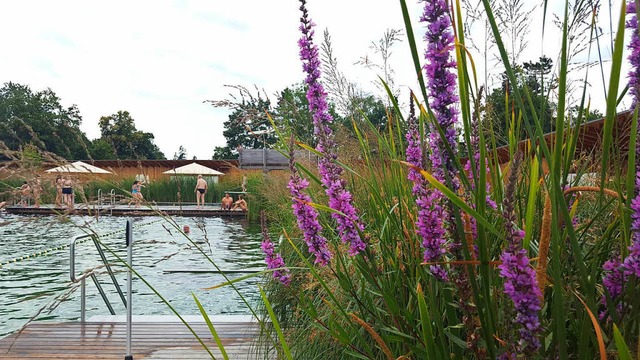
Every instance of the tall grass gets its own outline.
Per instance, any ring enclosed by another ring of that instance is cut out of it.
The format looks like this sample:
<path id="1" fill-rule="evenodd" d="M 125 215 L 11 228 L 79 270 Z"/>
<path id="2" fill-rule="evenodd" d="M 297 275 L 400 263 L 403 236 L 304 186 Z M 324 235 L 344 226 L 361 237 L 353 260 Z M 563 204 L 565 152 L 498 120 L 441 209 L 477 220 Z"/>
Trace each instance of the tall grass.
<path id="1" fill-rule="evenodd" d="M 196 180 L 195 176 L 181 176 L 177 177 L 164 177 L 143 185 L 142 193 L 146 201 L 160 203 L 196 203 L 195 188 Z M 134 178 L 120 178 L 104 179 L 94 176 L 83 176 L 81 180 L 76 179 L 74 186 L 74 192 L 78 202 L 94 203 L 98 201 L 98 194 L 100 190 L 103 203 L 109 203 L 112 191 L 116 195 L 115 202 L 125 201 L 129 199 Z M 237 199 L 237 194 L 232 194 L 241 191 L 242 178 L 243 174 L 247 174 L 247 185 L 250 209 L 259 214 L 260 204 L 260 196 L 255 189 L 264 185 L 263 174 L 258 171 L 245 172 L 233 171 L 220 179 L 219 183 L 214 183 L 211 179 L 207 179 L 209 187 L 205 198 L 207 203 L 219 203 L 226 192 L 231 192 L 233 197 Z M 19 198 L 18 189 L 24 180 L 32 184 L 38 170 L 32 170 L 26 175 L 13 174 L 10 178 L 0 180 L 0 201 L 12 202 Z M 40 196 L 42 204 L 50 204 L 55 202 L 55 189 L 54 178 L 47 179 L 41 178 L 42 192 Z"/>
<path id="2" fill-rule="evenodd" d="M 568 68 L 568 2 L 565 6 L 562 46 L 559 67 L 559 87 L 556 92 L 555 142 L 547 143 L 529 93 L 515 87 L 510 95 L 521 110 L 532 106 L 530 113 L 515 113 L 506 122 L 512 135 L 522 126 L 532 142 L 526 147 L 511 135 L 509 146 L 511 157 L 521 151 L 522 165 L 498 163 L 494 134 L 486 129 L 474 129 L 473 113 L 481 114 L 471 55 L 465 51 L 460 6 L 457 2 L 451 3 L 457 36 L 456 55 L 463 153 L 475 154 L 469 140 L 475 130 L 479 135 L 479 164 L 487 160 L 489 172 L 474 170 L 466 174 L 463 165 L 469 160 L 475 170 L 475 157 L 463 158 L 447 148 L 439 150 L 450 155 L 459 174 L 460 189 L 454 190 L 452 177 L 440 182 L 433 177 L 431 167 L 421 170 L 424 177 L 447 197 L 443 203 L 453 214 L 447 221 L 449 243 L 464 244 L 458 254 L 448 252 L 441 264 L 451 276 L 449 282 L 436 279 L 423 261 L 421 241 L 416 232 L 417 210 L 405 163 L 406 109 L 400 108 L 392 95 L 393 110 L 389 112 L 388 130 L 381 134 L 373 126 L 355 127 L 360 161 L 343 163 L 349 185 L 365 226 L 369 244 L 364 252 L 352 258 L 334 230 L 335 225 L 324 205 L 328 202 L 312 164 L 297 165 L 313 184 L 309 190 L 334 256 L 328 267 L 315 267 L 289 209 L 292 203 L 286 195 L 264 192 L 274 227 L 284 234 L 280 249 L 288 266 L 296 269 L 289 287 L 272 281 L 265 290 L 294 359 L 356 358 L 369 359 L 489 359 L 514 356 L 545 359 L 604 359 L 631 354 L 638 357 L 640 317 L 640 288 L 635 277 L 624 284 L 623 298 L 606 306 L 600 301 L 609 295 L 602 287 L 603 264 L 615 254 L 625 254 L 630 240 L 629 200 L 633 195 L 635 133 L 628 153 L 611 151 L 616 118 L 624 36 L 624 8 L 618 13 L 621 24 L 617 30 L 612 62 L 601 153 L 584 159 L 575 151 L 579 132 L 570 126 L 565 114 L 573 104 L 584 110 L 585 102 L 570 104 L 566 84 Z M 539 319 L 541 323 L 540 348 L 530 355 L 516 350 L 520 336 L 513 301 L 505 293 L 503 280 L 497 267 L 511 237 L 502 214 L 505 200 L 514 205 L 516 221 L 512 225 L 526 232 L 524 247 L 530 263 L 525 266 L 536 270 L 542 291 Z M 482 1 L 508 77 L 513 84 L 517 81 L 488 0 Z M 429 98 L 420 74 L 422 101 L 415 100 L 422 129 L 431 124 L 441 132 L 427 102 Z M 400 0 L 417 74 L 422 69 L 405 0 Z M 508 173 L 514 171 L 515 193 L 505 199 Z M 586 183 L 589 187 L 577 193 L 566 189 Z M 496 211 L 486 205 L 487 195 L 498 203 Z M 266 356 L 274 352 L 271 341 L 261 349 Z M 625 309 L 624 317 L 616 316 L 618 303 Z M 471 231 L 469 218 L 475 222 L 476 232 Z M 632 115 L 632 122 L 637 129 L 637 114 Z M 280 188 L 284 188 L 286 179 L 278 179 Z M 597 180 L 585 175 L 598 172 Z M 487 194 L 485 183 L 491 183 L 491 191 Z"/>

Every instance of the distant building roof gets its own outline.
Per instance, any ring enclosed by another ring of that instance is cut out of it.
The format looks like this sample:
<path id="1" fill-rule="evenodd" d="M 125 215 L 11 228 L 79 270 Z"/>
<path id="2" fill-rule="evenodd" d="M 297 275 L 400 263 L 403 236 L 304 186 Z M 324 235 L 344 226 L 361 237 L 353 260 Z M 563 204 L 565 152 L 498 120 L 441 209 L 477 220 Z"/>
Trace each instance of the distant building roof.
<path id="1" fill-rule="evenodd" d="M 587 155 L 600 150 L 602 144 L 603 130 L 605 118 L 584 123 L 580 128 L 576 146 L 576 154 L 583 154 Z M 613 130 L 613 145 L 617 148 L 619 153 L 626 157 L 629 148 L 630 134 L 633 112 L 629 111 L 617 113 L 614 119 Z M 506 145 L 496 149 L 500 163 L 505 163 L 509 161 L 509 147 Z M 544 137 L 547 144 L 551 145 L 555 138 L 556 132 L 546 133 Z M 518 146 L 523 151 L 530 141 L 530 139 L 519 141 Z"/>

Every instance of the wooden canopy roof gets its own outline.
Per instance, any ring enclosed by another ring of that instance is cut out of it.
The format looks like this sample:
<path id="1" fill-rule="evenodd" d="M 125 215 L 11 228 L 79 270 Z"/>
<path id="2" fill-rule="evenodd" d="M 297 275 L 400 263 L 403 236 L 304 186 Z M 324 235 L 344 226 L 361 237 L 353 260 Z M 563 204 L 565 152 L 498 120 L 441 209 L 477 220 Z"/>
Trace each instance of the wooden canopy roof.
<path id="1" fill-rule="evenodd" d="M 576 155 L 590 155 L 601 151 L 604 125 L 606 119 L 602 118 L 584 124 L 580 127 L 576 147 Z M 633 112 L 629 111 L 617 113 L 614 119 L 613 130 L 613 145 L 616 149 L 616 152 L 625 158 L 629 149 L 630 134 Z M 503 146 L 496 149 L 498 155 L 499 163 L 503 164 L 509 162 L 509 150 L 508 146 Z M 544 138 L 548 146 L 552 145 L 556 136 L 556 132 L 545 134 Z M 527 139 L 519 142 L 518 146 L 523 152 L 531 141 Z"/>

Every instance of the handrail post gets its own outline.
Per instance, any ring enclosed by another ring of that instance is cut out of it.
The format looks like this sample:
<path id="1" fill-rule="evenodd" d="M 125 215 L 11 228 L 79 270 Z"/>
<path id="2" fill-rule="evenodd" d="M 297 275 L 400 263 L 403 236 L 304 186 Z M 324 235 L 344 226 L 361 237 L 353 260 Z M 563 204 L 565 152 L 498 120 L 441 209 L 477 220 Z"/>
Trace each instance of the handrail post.
<path id="1" fill-rule="evenodd" d="M 128 218 L 126 226 L 126 236 L 127 258 L 127 263 L 128 267 L 127 272 L 127 302 L 126 306 L 127 312 L 127 321 L 126 326 L 127 330 L 126 337 L 126 351 L 125 360 L 133 360 L 132 351 L 132 277 L 132 258 L 133 236 L 133 220 Z"/>
<path id="2" fill-rule="evenodd" d="M 86 277 L 83 276 L 81 280 L 81 323 L 83 324 L 85 323 L 86 313 Z"/>

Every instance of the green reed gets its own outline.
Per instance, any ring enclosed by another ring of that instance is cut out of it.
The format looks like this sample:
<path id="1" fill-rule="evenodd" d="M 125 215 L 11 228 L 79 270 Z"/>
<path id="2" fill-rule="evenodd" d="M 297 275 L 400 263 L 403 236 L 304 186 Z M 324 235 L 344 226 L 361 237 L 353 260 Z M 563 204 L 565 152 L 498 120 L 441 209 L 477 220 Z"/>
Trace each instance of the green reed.
<path id="1" fill-rule="evenodd" d="M 496 266 L 506 245 L 505 224 L 501 212 L 506 176 L 513 162 L 498 163 L 495 134 L 483 127 L 480 132 L 479 157 L 481 165 L 487 158 L 490 172 L 476 171 L 460 178 L 461 189 L 453 192 L 450 178 L 441 184 L 426 168 L 423 176 L 446 196 L 453 215 L 448 237 L 463 244 L 461 259 L 448 255 L 445 267 L 455 276 L 450 283 L 436 280 L 422 261 L 422 248 L 415 230 L 417 212 L 405 161 L 405 110 L 390 95 L 389 127 L 381 134 L 372 124 L 354 126 L 361 162 L 344 164 L 350 189 L 364 221 L 369 242 L 366 252 L 354 257 L 348 256 L 335 231 L 325 206 L 327 200 L 311 165 L 297 165 L 312 183 L 309 192 L 321 213 L 320 220 L 335 257 L 327 268 L 312 265 L 290 210 L 290 199 L 286 196 L 274 197 L 265 192 L 274 230 L 281 229 L 285 237 L 279 248 L 288 266 L 307 269 L 295 271 L 291 285 L 285 287 L 272 281 L 265 289 L 294 359 L 345 358 L 380 359 L 491 359 L 502 355 L 518 337 L 512 300 L 504 294 L 503 281 Z M 629 242 L 629 206 L 633 191 L 637 113 L 633 114 L 630 151 L 623 153 L 613 147 L 613 125 L 620 114 L 618 86 L 623 79 L 624 9 L 613 9 L 619 16 L 612 61 L 601 155 L 583 159 L 576 150 L 580 135 L 578 129 L 590 107 L 586 100 L 586 75 L 578 90 L 582 95 L 577 103 L 570 103 L 566 84 L 569 70 L 569 5 L 566 1 L 562 18 L 562 46 L 559 56 L 559 86 L 554 92 L 556 141 L 548 144 L 529 91 L 514 87 L 510 95 L 519 109 L 532 108 L 530 112 L 508 114 L 509 134 L 519 134 L 522 127 L 533 145 L 519 145 L 517 136 L 510 136 L 508 147 L 512 160 L 516 151 L 524 151 L 524 162 L 517 170 L 514 200 L 518 227 L 526 231 L 525 244 L 531 267 L 539 269 L 545 283 L 539 317 L 543 330 L 539 337 L 543 345 L 533 358 L 586 359 L 638 356 L 640 318 L 640 290 L 635 279 L 626 284 L 625 301 L 632 310 L 622 318 L 599 319 L 599 313 L 606 310 L 603 305 L 602 266 L 616 252 L 625 252 Z M 458 91 L 460 106 L 462 153 L 473 154 L 469 140 L 474 126 L 473 113 L 482 113 L 472 56 L 466 52 L 462 17 L 458 1 L 452 4 L 457 34 Z M 420 88 L 415 90 L 424 97 L 418 101 L 422 128 L 434 122 L 421 73 L 422 66 L 405 0 L 400 1 Z M 510 83 L 518 82 L 501 37 L 490 1 L 481 1 Z M 463 163 L 476 161 L 471 156 L 467 159 L 446 148 L 460 174 L 464 174 Z M 578 195 L 565 194 L 566 188 L 587 182 L 593 188 Z M 469 238 L 464 224 L 470 216 L 477 221 L 477 237 Z M 569 124 L 567 109 L 577 104 L 580 116 Z M 498 203 L 498 211 L 486 207 L 487 194 Z M 548 254 L 548 266 L 541 264 L 540 253 Z M 273 352 L 272 343 L 262 349 L 265 356 Z M 471 240 L 478 248 L 477 257 L 468 246 Z M 486 194 L 485 183 L 491 183 L 491 192 Z M 601 189 L 613 189 L 613 196 Z M 597 179 L 592 179 L 589 173 L 597 173 Z M 548 211 L 549 222 L 542 221 Z"/>

